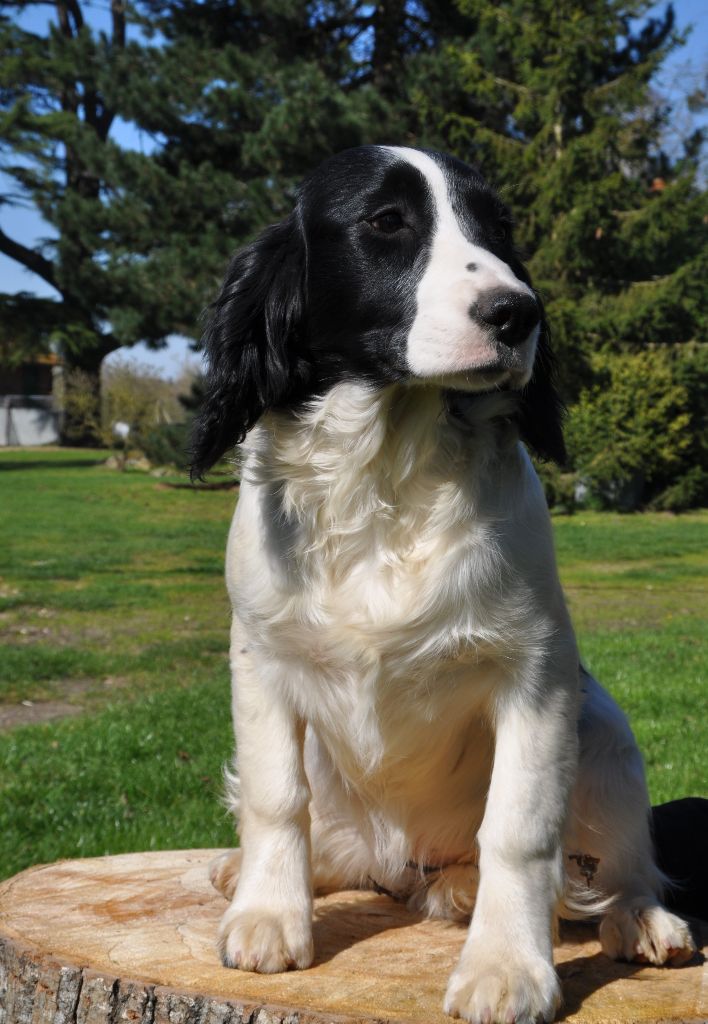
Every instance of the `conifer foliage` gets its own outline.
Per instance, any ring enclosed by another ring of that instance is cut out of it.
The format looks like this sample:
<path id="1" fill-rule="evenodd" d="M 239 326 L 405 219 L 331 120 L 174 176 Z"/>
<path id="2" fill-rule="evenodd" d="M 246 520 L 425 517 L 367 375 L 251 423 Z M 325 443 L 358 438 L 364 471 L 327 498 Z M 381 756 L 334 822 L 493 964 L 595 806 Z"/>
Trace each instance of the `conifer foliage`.
<path id="1" fill-rule="evenodd" d="M 706 428 L 705 405 L 696 401 L 705 369 L 708 298 L 708 205 L 700 177 L 701 132 L 695 131 L 683 138 L 681 151 L 670 158 L 665 143 L 674 113 L 668 99 L 657 94 L 653 81 L 667 55 L 682 43 L 670 4 L 661 17 L 644 17 L 652 4 L 602 0 L 578 3 L 460 0 L 460 10 L 477 24 L 474 32 L 447 56 L 475 108 L 470 112 L 436 110 L 450 150 L 477 162 L 502 191 L 515 214 L 517 239 L 548 308 L 566 401 L 570 404 L 572 462 L 599 503 L 617 505 L 619 494 L 630 495 L 626 508 L 652 502 L 677 507 L 708 502 L 706 452 L 695 444 Z M 657 395 L 668 387 L 676 412 L 670 423 L 659 416 L 641 417 L 625 406 L 625 416 L 608 419 L 606 387 L 626 387 L 630 369 L 638 370 L 636 388 Z M 673 436 L 673 453 L 665 462 L 655 458 Z"/>
<path id="2" fill-rule="evenodd" d="M 8 204 L 20 196 L 37 205 L 57 239 L 38 247 L 0 233 L 0 249 L 56 287 L 57 301 L 0 295 L 0 342 L 6 353 L 53 341 L 74 364 L 95 372 L 107 351 L 142 339 L 157 345 L 173 330 L 198 338 L 200 311 L 212 295 L 229 253 L 266 224 L 288 213 L 297 181 L 327 154 L 361 143 L 382 142 L 442 148 L 476 164 L 499 187 L 515 215 L 517 243 L 547 304 L 570 417 L 570 449 L 574 468 L 600 503 L 617 503 L 618 493 L 673 508 L 708 501 L 703 444 L 708 261 L 705 238 L 708 211 L 699 163 L 702 139 L 697 131 L 667 148 L 667 131 L 674 126 L 671 102 L 656 90 L 657 74 L 670 51 L 682 44 L 670 4 L 661 16 L 648 17 L 648 0 L 540 0 L 532 5 L 518 0 L 335 0 L 295 3 L 290 0 L 110 0 L 110 31 L 91 28 L 87 0 L 56 0 L 46 32 L 22 28 L 27 11 L 42 4 L 0 1 L 0 140 Z M 670 392 L 670 402 L 637 402 L 634 415 L 609 413 L 605 389 L 612 384 L 631 406 L 631 376 L 636 370 L 648 396 Z M 126 121 L 141 131 L 142 147 L 118 145 L 115 126 Z M 642 459 L 641 448 L 664 456 Z"/>
<path id="3" fill-rule="evenodd" d="M 52 4 L 13 0 L 0 5 L 0 206 L 24 202 L 37 208 L 55 236 L 34 246 L 0 231 L 0 250 L 56 288 L 56 300 L 0 294 L 0 354 L 7 361 L 52 343 L 70 366 L 94 374 L 98 395 L 100 362 L 112 350 L 141 340 L 159 346 L 172 331 L 198 338 L 200 312 L 214 292 L 228 254 L 263 225 L 283 215 L 290 206 L 294 184 L 326 154 L 363 142 L 399 138 L 406 133 L 391 93 L 401 102 L 399 75 L 409 54 L 430 50 L 463 21 L 450 0 L 434 0 L 417 14 L 400 3 L 292 3 L 288 0 L 221 0 L 217 3 L 110 0 L 110 29 L 92 28 L 90 0 L 57 0 Z M 120 145 L 115 127 L 128 122 L 141 140 L 141 147 Z M 27 28 L 28 15 L 41 24 L 40 12 L 49 9 L 43 29 Z"/>

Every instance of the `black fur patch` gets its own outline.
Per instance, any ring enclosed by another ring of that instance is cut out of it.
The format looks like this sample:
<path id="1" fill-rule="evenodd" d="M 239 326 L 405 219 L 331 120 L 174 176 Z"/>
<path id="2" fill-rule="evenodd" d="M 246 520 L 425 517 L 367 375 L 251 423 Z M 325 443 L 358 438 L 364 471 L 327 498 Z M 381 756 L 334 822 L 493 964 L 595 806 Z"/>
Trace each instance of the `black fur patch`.
<path id="1" fill-rule="evenodd" d="M 209 311 L 203 342 L 208 368 L 204 403 L 195 423 L 192 441 L 192 475 L 201 477 L 224 453 L 240 441 L 268 408 L 295 408 L 346 378 L 363 379 L 381 386 L 407 378 L 406 341 L 416 313 L 416 289 L 428 261 L 435 224 L 434 207 L 428 184 L 418 169 L 384 147 L 369 146 L 347 151 L 326 161 L 302 184 L 294 212 L 285 221 L 269 228 L 233 257 L 220 293 Z M 509 212 L 477 171 L 449 156 L 430 154 L 444 171 L 454 211 L 469 239 L 504 260 L 521 280 L 530 281 L 514 250 Z M 561 425 L 562 405 L 555 390 L 549 332 L 544 319 L 532 379 L 520 395 L 519 424 L 522 437 L 539 456 L 561 462 L 565 457 Z"/>

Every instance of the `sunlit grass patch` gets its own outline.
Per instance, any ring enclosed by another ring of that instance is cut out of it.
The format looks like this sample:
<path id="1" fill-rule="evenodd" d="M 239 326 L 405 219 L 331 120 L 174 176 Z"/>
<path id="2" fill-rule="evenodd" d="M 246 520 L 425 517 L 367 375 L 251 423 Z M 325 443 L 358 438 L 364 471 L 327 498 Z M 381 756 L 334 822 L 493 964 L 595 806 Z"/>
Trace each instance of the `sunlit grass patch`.
<path id="1" fill-rule="evenodd" d="M 10 875 L 32 863 L 52 861 L 62 857 L 89 856 L 138 850 L 221 846 L 233 844 L 233 826 L 220 801 L 222 764 L 231 753 L 231 731 L 228 713 L 228 673 L 225 667 L 213 676 L 196 673 L 182 682 L 186 685 L 163 692 L 150 693 L 126 705 L 108 707 L 99 713 L 44 726 L 25 727 L 0 737 L 3 771 L 0 777 L 0 812 L 1 876 Z"/>
<path id="2" fill-rule="evenodd" d="M 147 474 L 112 472 L 101 467 L 102 453 L 40 450 L 0 454 L 0 530 L 7 542 L 0 547 L 0 703 L 59 700 L 84 710 L 82 717 L 0 733 L 0 876 L 30 864 L 62 857 L 155 848 L 224 845 L 232 842 L 232 827 L 220 804 L 221 766 L 231 753 L 228 652 L 229 606 L 223 579 L 223 553 L 236 493 L 171 490 Z M 705 626 L 708 514 L 623 516 L 584 512 L 572 517 L 554 517 L 560 569 L 585 661 L 627 710 L 644 752 L 653 801 L 708 791 Z"/>

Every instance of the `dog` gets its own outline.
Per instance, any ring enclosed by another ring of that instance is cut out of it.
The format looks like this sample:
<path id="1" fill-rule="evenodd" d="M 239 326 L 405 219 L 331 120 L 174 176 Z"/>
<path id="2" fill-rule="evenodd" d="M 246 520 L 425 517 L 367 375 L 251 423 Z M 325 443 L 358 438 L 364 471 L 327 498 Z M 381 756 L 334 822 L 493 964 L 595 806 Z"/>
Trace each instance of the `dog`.
<path id="1" fill-rule="evenodd" d="M 364 888 L 388 891 L 424 914 L 472 920 L 444 999 L 446 1013 L 480 1024 L 552 1020 L 561 1000 L 552 954 L 554 916 L 602 915 L 599 937 L 610 957 L 678 965 L 695 952 L 687 924 L 660 905 L 665 880 L 654 862 L 642 761 L 629 726 L 615 702 L 582 667 L 558 578 L 546 501 L 528 454 L 563 462 L 562 407 L 553 382 L 553 360 L 543 307 L 514 248 L 509 210 L 476 170 L 447 155 L 403 147 L 365 146 L 329 158 L 301 185 L 292 213 L 234 256 L 206 327 L 204 345 L 208 367 L 204 402 L 193 437 L 193 472 L 199 477 L 238 442 L 244 446 L 241 491 L 227 546 L 227 582 L 233 607 L 231 656 L 237 760 L 227 775 L 227 797 L 239 823 L 241 846 L 212 865 L 212 881 L 231 901 L 222 922 L 218 945 L 224 965 L 246 971 L 277 972 L 311 965 L 313 891 Z"/>

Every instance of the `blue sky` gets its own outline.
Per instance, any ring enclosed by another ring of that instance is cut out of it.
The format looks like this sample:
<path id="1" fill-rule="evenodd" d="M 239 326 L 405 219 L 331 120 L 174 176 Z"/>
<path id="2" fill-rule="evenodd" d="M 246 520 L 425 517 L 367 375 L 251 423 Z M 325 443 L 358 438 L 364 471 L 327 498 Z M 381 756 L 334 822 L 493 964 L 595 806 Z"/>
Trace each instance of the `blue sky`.
<path id="1" fill-rule="evenodd" d="M 693 79 L 695 85 L 700 84 L 701 70 L 705 71 L 708 61 L 708 9 L 706 0 L 674 0 L 678 28 L 694 27 L 686 46 L 674 52 L 664 67 L 657 84 L 661 90 L 672 97 L 687 92 L 686 83 Z M 174 335 L 165 349 L 151 351 L 141 344 L 120 351 L 109 358 L 127 355 L 153 367 L 165 376 L 177 376 L 186 360 L 195 361 L 198 357 L 190 351 L 186 339 Z M 5 207 L 0 208 L 0 225 L 9 236 L 27 245 L 34 245 L 39 239 L 51 237 L 52 231 L 34 210 Z M 55 294 L 51 287 L 15 262 L 0 254 L 0 291 L 12 293 L 23 291 L 50 297 Z M 122 144 L 137 148 L 149 147 L 149 140 L 143 137 L 130 125 L 117 122 L 112 133 Z M 94 1 L 82 5 L 90 11 L 90 23 L 97 29 L 108 29 L 110 16 L 107 4 Z M 28 10 L 22 19 L 22 24 L 39 31 L 48 19 L 47 7 L 42 6 Z M 666 3 L 658 3 L 649 13 L 660 13 L 665 9 Z M 677 107 L 677 117 L 688 116 L 683 108 Z M 701 123 L 708 123 L 708 117 L 702 115 Z"/>

